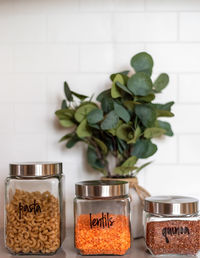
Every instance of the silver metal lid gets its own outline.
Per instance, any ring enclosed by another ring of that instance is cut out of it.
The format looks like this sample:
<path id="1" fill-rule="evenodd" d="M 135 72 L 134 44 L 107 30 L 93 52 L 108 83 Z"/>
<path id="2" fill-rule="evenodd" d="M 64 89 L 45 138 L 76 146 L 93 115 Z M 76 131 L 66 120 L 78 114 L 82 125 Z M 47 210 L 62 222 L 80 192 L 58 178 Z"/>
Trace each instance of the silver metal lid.
<path id="1" fill-rule="evenodd" d="M 75 193 L 77 197 L 90 198 L 101 198 L 114 197 L 127 195 L 129 192 L 129 186 L 128 182 L 120 181 L 102 180 L 98 180 L 96 181 L 85 181 L 79 182 L 75 184 Z"/>
<path id="2" fill-rule="evenodd" d="M 11 163 L 10 166 L 10 176 L 29 177 L 41 177 L 58 175 L 62 174 L 62 163 L 50 162 L 27 162 L 23 163 Z"/>
<path id="3" fill-rule="evenodd" d="M 198 207 L 199 203 L 198 199 L 190 197 L 182 196 L 156 196 L 154 197 L 147 197 L 145 200 L 145 205 L 144 210 L 147 212 L 160 215 L 181 216 L 194 214 L 198 212 Z"/>

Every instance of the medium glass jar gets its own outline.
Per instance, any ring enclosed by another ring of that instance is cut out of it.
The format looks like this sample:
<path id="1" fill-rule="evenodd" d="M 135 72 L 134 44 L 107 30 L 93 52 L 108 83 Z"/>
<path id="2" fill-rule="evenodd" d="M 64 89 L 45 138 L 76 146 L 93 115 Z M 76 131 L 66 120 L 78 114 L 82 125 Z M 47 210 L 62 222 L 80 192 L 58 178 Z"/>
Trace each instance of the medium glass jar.
<path id="1" fill-rule="evenodd" d="M 63 181 L 62 170 L 62 163 L 20 163 L 10 164 L 10 175 L 6 178 L 5 185 L 5 241 L 5 245 L 12 254 L 52 254 L 56 252 L 61 245 L 61 215 L 63 207 L 62 206 L 62 185 Z"/>
<path id="2" fill-rule="evenodd" d="M 75 246 L 81 255 L 124 255 L 131 246 L 130 215 L 130 201 L 128 196 L 129 186 L 127 182 L 119 181 L 108 181 L 105 180 L 101 181 L 86 181 L 80 182 L 75 185 L 76 198 L 74 200 L 75 228 Z"/>
<path id="3" fill-rule="evenodd" d="M 154 197 L 149 197 L 145 199 L 144 216 L 144 220 L 145 238 L 146 246 L 152 255 L 173 255 L 195 255 L 199 252 L 200 248 L 200 218 L 198 206 L 198 200 L 194 198 L 189 197 L 177 196 L 158 196 Z"/>

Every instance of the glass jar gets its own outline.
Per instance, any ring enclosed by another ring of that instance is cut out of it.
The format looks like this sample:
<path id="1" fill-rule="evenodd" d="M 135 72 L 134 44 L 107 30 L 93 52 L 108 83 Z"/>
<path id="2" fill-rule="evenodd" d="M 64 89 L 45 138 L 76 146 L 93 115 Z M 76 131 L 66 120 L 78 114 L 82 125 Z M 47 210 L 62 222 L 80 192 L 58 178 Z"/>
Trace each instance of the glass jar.
<path id="1" fill-rule="evenodd" d="M 80 182 L 75 185 L 76 198 L 74 199 L 75 229 L 75 246 L 81 255 L 124 255 L 130 247 L 131 243 L 130 218 L 130 201 L 128 196 L 129 186 L 127 182 L 119 181 L 108 181 L 104 180 L 102 181 L 86 181 Z"/>
<path id="2" fill-rule="evenodd" d="M 20 163 L 10 164 L 10 175 L 6 178 L 5 185 L 5 229 L 4 233 L 5 245 L 12 254 L 52 254 L 56 252 L 61 245 L 61 225 L 62 221 L 61 217 L 63 196 L 62 191 L 63 178 L 62 173 L 62 163 Z"/>
<path id="3" fill-rule="evenodd" d="M 198 206 L 198 200 L 194 198 L 189 197 L 177 196 L 158 196 L 154 197 L 149 197 L 145 199 L 144 216 L 144 222 L 145 238 L 146 246 L 152 255 L 173 255 L 195 255 L 199 252 L 200 248 L 200 218 Z"/>

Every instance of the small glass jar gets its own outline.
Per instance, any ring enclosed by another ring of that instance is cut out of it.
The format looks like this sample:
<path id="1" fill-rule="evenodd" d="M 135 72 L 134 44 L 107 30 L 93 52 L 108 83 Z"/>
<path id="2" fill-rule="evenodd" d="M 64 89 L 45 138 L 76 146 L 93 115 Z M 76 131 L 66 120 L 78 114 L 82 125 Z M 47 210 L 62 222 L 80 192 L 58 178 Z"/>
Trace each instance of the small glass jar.
<path id="1" fill-rule="evenodd" d="M 144 216 L 144 222 L 145 238 L 146 246 L 152 255 L 193 255 L 197 255 L 200 249 L 200 218 L 198 206 L 198 200 L 194 198 L 189 197 L 177 196 L 157 196 L 155 197 L 149 197 L 145 199 Z"/>
<path id="2" fill-rule="evenodd" d="M 63 181 L 62 170 L 62 163 L 39 163 L 20 163 L 10 164 L 10 175 L 6 178 L 5 185 L 5 232 L 4 230 L 5 245 L 12 254 L 39 254 L 47 255 L 55 253 L 61 245 L 61 226 L 62 200 L 62 185 Z"/>
<path id="3" fill-rule="evenodd" d="M 105 180 L 101 181 L 86 181 L 80 182 L 75 185 L 76 198 L 74 199 L 75 229 L 75 246 L 81 255 L 124 255 L 131 246 L 130 215 L 130 201 L 128 195 L 129 187 L 127 182 L 119 181 L 108 181 Z"/>

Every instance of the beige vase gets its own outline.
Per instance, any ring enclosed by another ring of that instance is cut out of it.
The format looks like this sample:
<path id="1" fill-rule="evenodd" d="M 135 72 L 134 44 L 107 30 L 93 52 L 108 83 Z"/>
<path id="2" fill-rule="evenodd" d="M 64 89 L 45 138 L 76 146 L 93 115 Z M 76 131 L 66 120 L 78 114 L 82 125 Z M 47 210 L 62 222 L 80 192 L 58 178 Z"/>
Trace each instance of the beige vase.
<path id="1" fill-rule="evenodd" d="M 133 238 L 139 238 L 144 236 L 143 223 L 143 215 L 144 201 L 145 197 L 147 197 L 151 195 L 142 187 L 138 184 L 138 180 L 136 177 L 132 178 L 111 178 L 103 177 L 102 180 L 112 180 L 125 181 L 129 183 L 129 192 L 131 203 L 130 202 L 131 212 L 131 225 Z"/>

